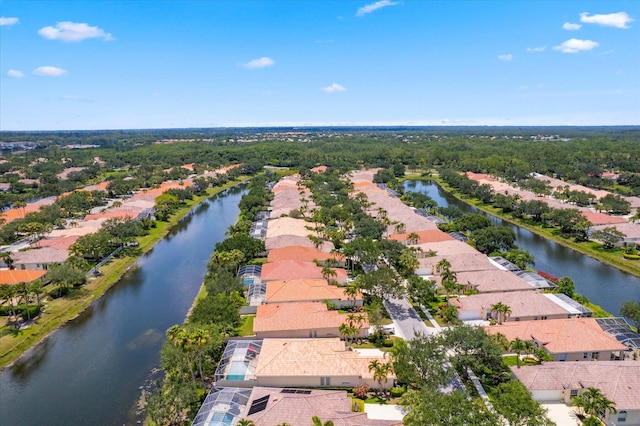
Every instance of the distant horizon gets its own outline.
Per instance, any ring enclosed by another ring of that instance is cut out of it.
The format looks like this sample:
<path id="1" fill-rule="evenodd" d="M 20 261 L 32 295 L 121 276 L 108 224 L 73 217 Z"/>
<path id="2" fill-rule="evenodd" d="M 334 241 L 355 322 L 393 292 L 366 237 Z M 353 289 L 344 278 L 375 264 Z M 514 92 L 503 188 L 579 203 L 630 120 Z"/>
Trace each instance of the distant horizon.
<path id="1" fill-rule="evenodd" d="M 622 124 L 618 125 L 313 125 L 249 126 L 228 126 L 206 127 L 181 127 L 135 128 L 91 129 L 57 129 L 35 130 L 0 130 L 0 134 L 7 133 L 54 133 L 77 132 L 124 132 L 128 131 L 137 132 L 154 131 L 203 130 L 259 130 L 296 129 L 309 130 L 320 129 L 349 130 L 383 129 L 387 130 L 420 129 L 486 129 L 575 129 L 629 128 L 640 130 L 640 125 L 636 124 Z"/>

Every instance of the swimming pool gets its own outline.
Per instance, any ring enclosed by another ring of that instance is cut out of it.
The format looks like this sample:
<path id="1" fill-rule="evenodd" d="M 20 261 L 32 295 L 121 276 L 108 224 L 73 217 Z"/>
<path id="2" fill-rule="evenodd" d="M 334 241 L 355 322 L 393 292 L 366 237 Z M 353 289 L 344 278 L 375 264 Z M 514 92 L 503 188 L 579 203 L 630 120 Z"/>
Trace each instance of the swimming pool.
<path id="1" fill-rule="evenodd" d="M 245 379 L 246 374 L 248 367 L 248 363 L 240 361 L 232 361 L 229 365 L 225 379 L 228 380 L 236 380 L 240 381 Z"/>

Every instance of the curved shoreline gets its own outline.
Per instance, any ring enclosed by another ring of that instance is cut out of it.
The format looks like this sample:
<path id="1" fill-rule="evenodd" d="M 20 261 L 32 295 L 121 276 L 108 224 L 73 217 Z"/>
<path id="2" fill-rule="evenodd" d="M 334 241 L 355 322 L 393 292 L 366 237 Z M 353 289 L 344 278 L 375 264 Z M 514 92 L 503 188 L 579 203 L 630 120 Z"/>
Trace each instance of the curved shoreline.
<path id="1" fill-rule="evenodd" d="M 471 201 L 476 199 L 463 197 L 455 190 L 451 188 L 440 180 L 438 176 L 426 177 L 419 176 L 407 176 L 402 180 L 412 180 L 433 181 L 443 190 L 455 198 L 471 206 L 514 225 L 527 230 L 541 237 L 559 244 L 607 265 L 634 276 L 640 277 L 640 267 L 634 267 L 621 263 L 615 262 L 608 258 L 599 256 L 594 252 L 579 245 L 579 243 L 573 243 L 543 232 L 537 227 L 523 223 L 515 219 L 496 212 L 483 205 L 479 205 Z"/>
<path id="2" fill-rule="evenodd" d="M 206 195 L 199 196 L 188 202 L 186 207 L 179 210 L 165 222 L 159 222 L 155 232 L 143 237 L 139 238 L 141 252 L 139 256 L 116 259 L 106 265 L 102 269 L 103 275 L 90 281 L 81 288 L 82 296 L 76 299 L 59 299 L 49 302 L 48 308 L 42 316 L 35 321 L 33 325 L 25 329 L 17 336 L 7 335 L 0 338 L 0 371 L 12 365 L 31 349 L 43 342 L 54 332 L 67 323 L 75 319 L 95 301 L 102 297 L 129 271 L 136 266 L 139 258 L 150 250 L 170 232 L 173 227 L 197 206 L 207 199 L 237 185 L 249 180 L 250 176 L 242 176 L 222 186 L 209 189 Z"/>

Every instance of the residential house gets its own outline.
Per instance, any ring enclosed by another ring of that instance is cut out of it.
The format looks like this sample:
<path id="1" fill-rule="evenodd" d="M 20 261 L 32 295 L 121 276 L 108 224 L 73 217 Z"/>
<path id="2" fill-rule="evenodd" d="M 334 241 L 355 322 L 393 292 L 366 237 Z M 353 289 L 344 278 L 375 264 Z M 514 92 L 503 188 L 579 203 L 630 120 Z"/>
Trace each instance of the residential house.
<path id="1" fill-rule="evenodd" d="M 510 341 L 519 338 L 525 341 L 532 341 L 535 348 L 542 348 L 552 356 L 554 361 L 622 360 L 627 347 L 603 330 L 594 318 L 571 318 L 569 319 L 551 319 L 544 321 L 531 321 L 507 322 L 500 325 L 488 326 L 484 328 L 488 334 L 502 334 Z"/>
<path id="2" fill-rule="evenodd" d="M 298 302 L 296 303 L 289 303 L 267 304 L 258 306 L 253 325 L 253 330 L 257 338 L 283 338 L 306 337 L 313 338 L 340 337 L 339 327 L 343 324 L 349 324 L 349 314 L 341 314 L 335 310 L 329 310 L 324 302 Z M 358 334 L 352 337 L 367 338 L 369 325 L 367 314 L 362 313 L 362 320 L 353 324 L 358 330 Z"/>
<path id="3" fill-rule="evenodd" d="M 300 302 L 323 302 L 328 301 L 334 304 L 338 307 L 355 306 L 363 306 L 363 297 L 360 292 L 353 298 L 346 293 L 345 288 L 328 284 L 327 280 L 323 279 L 290 279 L 288 280 L 277 280 L 266 282 L 265 304 Z"/>
<path id="4" fill-rule="evenodd" d="M 608 414 L 604 419 L 606 426 L 640 426 L 640 361 L 627 361 L 623 362 L 611 361 L 589 362 L 577 362 L 556 362 L 533 366 L 511 367 L 512 374 L 523 383 L 537 401 L 563 401 L 568 404 L 572 398 L 580 395 L 589 387 L 597 388 L 603 393 L 605 397 L 614 402 L 617 412 Z"/>
<path id="5" fill-rule="evenodd" d="M 266 282 L 276 280 L 285 280 L 302 278 L 309 279 L 320 279 L 322 278 L 334 280 L 340 284 L 346 284 L 348 276 L 346 271 L 341 268 L 330 268 L 336 275 L 325 277 L 322 267 L 318 266 L 314 262 L 291 260 L 287 260 L 277 262 L 262 264 L 261 277 L 262 282 Z"/>
<path id="6" fill-rule="evenodd" d="M 364 383 L 373 388 L 381 387 L 387 389 L 393 386 L 395 377 L 391 371 L 388 375 L 386 381 L 377 382 L 373 376 L 373 371 L 368 368 L 373 360 L 385 365 L 389 361 L 381 351 L 379 355 L 363 354 L 346 348 L 345 343 L 338 338 L 314 339 L 300 339 L 229 340 L 215 374 L 216 386 L 234 386 L 243 387 L 262 386 L 285 387 L 353 387 Z"/>
<path id="7" fill-rule="evenodd" d="M 505 321 L 543 320 L 550 319 L 569 318 L 571 314 L 568 310 L 543 295 L 533 291 L 511 291 L 506 292 L 474 294 L 466 297 L 460 297 L 449 299 L 448 303 L 458 309 L 458 318 L 463 321 L 483 320 L 487 320 L 491 318 L 497 319 L 497 313 L 492 311 L 492 306 L 500 301 L 511 308 L 511 314 Z"/>
<path id="8" fill-rule="evenodd" d="M 335 266 L 344 266 L 345 262 L 345 256 L 339 253 L 329 253 L 320 251 L 314 247 L 294 246 L 288 246 L 269 250 L 268 256 L 268 262 L 272 263 L 286 260 L 307 261 L 319 262 L 325 265 L 328 260 L 333 259 L 335 262 Z"/>

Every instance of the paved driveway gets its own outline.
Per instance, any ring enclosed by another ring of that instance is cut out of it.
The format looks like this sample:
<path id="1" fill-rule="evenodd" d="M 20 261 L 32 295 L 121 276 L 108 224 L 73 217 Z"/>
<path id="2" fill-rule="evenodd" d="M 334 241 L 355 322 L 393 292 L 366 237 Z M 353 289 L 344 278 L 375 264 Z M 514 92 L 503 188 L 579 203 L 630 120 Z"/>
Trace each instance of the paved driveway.
<path id="1" fill-rule="evenodd" d="M 395 326 L 396 335 L 406 340 L 410 340 L 414 339 L 417 332 L 424 334 L 432 334 L 437 333 L 435 329 L 426 326 L 416 311 L 406 299 L 390 299 L 384 302 L 384 305 L 388 312 Z"/>

